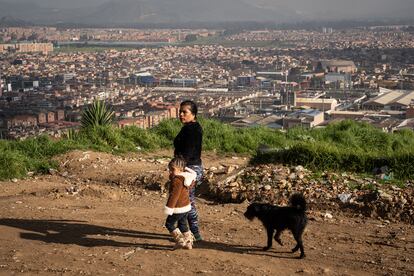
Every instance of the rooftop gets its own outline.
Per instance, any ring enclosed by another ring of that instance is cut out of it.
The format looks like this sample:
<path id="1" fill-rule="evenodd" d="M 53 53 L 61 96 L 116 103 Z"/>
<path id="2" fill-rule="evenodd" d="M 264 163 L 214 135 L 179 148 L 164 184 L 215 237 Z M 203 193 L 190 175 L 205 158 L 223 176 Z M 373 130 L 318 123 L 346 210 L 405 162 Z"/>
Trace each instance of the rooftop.
<path id="1" fill-rule="evenodd" d="M 392 91 L 378 96 L 368 101 L 367 100 L 367 104 L 372 104 L 387 105 L 392 104 L 394 103 L 408 106 L 414 98 L 414 91 L 407 92 L 397 91 Z"/>

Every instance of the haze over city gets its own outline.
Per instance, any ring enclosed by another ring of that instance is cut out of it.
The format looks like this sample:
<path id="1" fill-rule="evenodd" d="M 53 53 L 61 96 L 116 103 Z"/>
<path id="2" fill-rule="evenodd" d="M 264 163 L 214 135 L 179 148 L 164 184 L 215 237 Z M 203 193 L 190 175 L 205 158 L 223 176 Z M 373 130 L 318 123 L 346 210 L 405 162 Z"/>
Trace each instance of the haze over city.
<path id="1" fill-rule="evenodd" d="M 311 0 L 208 0 L 87 0 L 83 1 L 79 0 L 0 0 L 0 16 L 37 24 L 75 23 L 88 24 L 114 24 L 182 22 L 208 22 L 249 21 L 288 23 L 307 21 L 340 20 L 387 20 L 412 19 L 412 12 L 414 8 L 414 1 L 408 0 Z"/>

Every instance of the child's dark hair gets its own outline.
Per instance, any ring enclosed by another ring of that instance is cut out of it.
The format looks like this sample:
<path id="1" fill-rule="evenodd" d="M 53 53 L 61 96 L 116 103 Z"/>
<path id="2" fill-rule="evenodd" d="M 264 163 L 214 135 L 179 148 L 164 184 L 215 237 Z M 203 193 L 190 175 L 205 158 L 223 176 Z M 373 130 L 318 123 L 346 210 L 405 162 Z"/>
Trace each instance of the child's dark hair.
<path id="1" fill-rule="evenodd" d="M 197 106 L 195 102 L 190 100 L 186 100 L 182 102 L 181 101 L 180 108 L 182 108 L 184 106 L 189 106 L 190 108 L 191 113 L 196 117 L 197 116 L 198 110 Z"/>
<path id="2" fill-rule="evenodd" d="M 169 162 L 168 167 L 169 169 L 176 168 L 183 170 L 184 170 L 186 166 L 186 162 L 184 158 L 179 156 L 175 157 Z"/>

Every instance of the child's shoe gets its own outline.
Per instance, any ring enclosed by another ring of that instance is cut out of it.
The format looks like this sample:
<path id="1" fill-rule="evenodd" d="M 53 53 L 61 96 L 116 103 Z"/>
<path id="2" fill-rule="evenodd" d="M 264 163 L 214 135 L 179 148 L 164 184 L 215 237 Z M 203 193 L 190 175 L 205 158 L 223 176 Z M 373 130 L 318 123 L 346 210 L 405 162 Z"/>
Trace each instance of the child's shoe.
<path id="1" fill-rule="evenodd" d="M 191 232 L 192 231 L 188 231 L 184 233 L 183 232 L 183 237 L 184 243 L 183 248 L 186 249 L 192 249 L 193 241 L 193 236 Z"/>
<path id="2" fill-rule="evenodd" d="M 177 249 L 184 248 L 185 243 L 183 234 L 181 232 L 177 227 L 174 231 L 170 232 L 171 235 L 176 243 L 175 244 L 173 250 Z"/>

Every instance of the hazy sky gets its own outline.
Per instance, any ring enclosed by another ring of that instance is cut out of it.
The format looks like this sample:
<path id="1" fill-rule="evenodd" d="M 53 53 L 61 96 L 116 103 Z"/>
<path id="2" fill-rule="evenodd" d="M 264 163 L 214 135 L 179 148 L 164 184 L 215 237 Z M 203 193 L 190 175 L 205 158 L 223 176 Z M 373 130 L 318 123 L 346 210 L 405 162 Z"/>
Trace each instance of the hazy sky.
<path id="1" fill-rule="evenodd" d="M 331 17 L 334 18 L 339 15 L 345 15 L 355 17 L 363 16 L 388 15 L 391 17 L 395 16 L 400 17 L 414 17 L 414 0 L 252 0 L 245 0 L 246 2 L 255 3 L 253 2 L 272 7 L 287 7 L 295 11 L 299 14 L 306 14 L 310 13 L 316 15 L 327 15 L 332 14 Z"/>
<path id="2" fill-rule="evenodd" d="M 252 4 L 263 3 L 276 7 L 283 6 L 300 11 L 300 10 L 316 12 L 325 12 L 335 10 L 341 10 L 344 12 L 364 12 L 368 13 L 380 11 L 383 12 L 397 10 L 401 10 L 410 9 L 406 12 L 413 13 L 414 11 L 414 0 L 239 0 Z M 111 1 L 112 0 L 13 0 L 13 2 L 20 1 L 32 2 L 52 6 L 69 7 L 74 6 L 91 5 L 103 3 Z M 151 0 L 140 0 L 143 1 L 151 2 Z M 123 0 L 114 0 L 118 2 Z"/>
<path id="3" fill-rule="evenodd" d="M 109 2 L 111 0 L 0 0 L 0 2 L 23 3 L 34 3 L 40 5 L 40 6 L 56 8 L 75 8 L 79 7 L 92 6 L 98 4 L 102 4 L 106 2 Z"/>
<path id="4" fill-rule="evenodd" d="M 293 14 L 303 18 L 316 20 L 320 19 L 324 20 L 337 19 L 342 19 L 346 18 L 350 19 L 397 18 L 414 19 L 414 0 L 235 0 L 237 1 L 244 2 L 261 8 L 272 9 L 276 11 L 289 13 L 289 16 Z M 162 4 L 162 1 L 150 0 L 0 0 L 0 2 L 10 2 L 14 3 L 23 2 L 28 2 L 37 4 L 44 7 L 55 8 L 75 8 L 98 5 L 108 2 L 113 2 L 132 1 L 152 3 L 155 1 Z M 195 0 L 180 0 L 181 3 L 186 2 L 188 6 Z M 179 0 L 164 0 L 173 3 Z M 209 2 L 209 0 L 196 0 L 199 1 L 204 1 Z M 227 0 L 222 0 L 222 2 L 230 2 Z"/>

